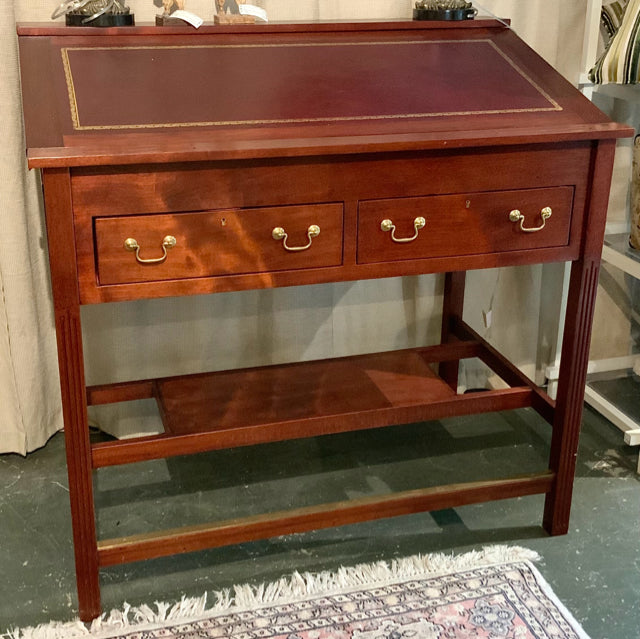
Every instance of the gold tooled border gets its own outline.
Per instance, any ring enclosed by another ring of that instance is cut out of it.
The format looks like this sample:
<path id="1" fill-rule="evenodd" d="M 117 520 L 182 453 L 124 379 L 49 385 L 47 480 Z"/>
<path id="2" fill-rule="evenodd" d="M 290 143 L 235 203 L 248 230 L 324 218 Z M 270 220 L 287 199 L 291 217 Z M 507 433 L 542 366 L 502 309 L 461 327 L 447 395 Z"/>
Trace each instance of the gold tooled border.
<path id="1" fill-rule="evenodd" d="M 377 120 L 410 119 L 455 116 L 465 116 L 562 111 L 562 107 L 503 51 L 490 39 L 469 39 L 465 40 L 439 40 L 435 41 L 411 40 L 397 42 L 381 41 L 347 42 L 297 43 L 206 45 L 131 46 L 117 47 L 66 47 L 61 49 L 61 53 L 69 99 L 71 118 L 74 130 L 80 131 L 95 130 L 146 129 L 194 127 L 318 123 Z M 534 108 L 466 111 L 457 111 L 359 116 L 344 116 L 309 118 L 213 121 L 195 122 L 177 122 L 145 124 L 96 125 L 81 125 L 69 55 L 69 51 L 91 51 L 117 49 L 124 50 L 157 49 L 173 49 L 252 48 L 303 47 L 392 45 L 437 44 L 442 43 L 488 43 L 509 65 L 547 100 L 551 106 Z"/>

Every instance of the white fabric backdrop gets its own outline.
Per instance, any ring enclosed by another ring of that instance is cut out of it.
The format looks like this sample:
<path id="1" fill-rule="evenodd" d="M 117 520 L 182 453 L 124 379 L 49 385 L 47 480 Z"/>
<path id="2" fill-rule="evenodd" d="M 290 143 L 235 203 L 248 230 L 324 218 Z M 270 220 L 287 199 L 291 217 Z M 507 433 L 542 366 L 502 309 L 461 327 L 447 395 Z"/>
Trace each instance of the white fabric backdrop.
<path id="1" fill-rule="evenodd" d="M 91 384 L 126 379 L 254 365 L 432 343 L 438 340 L 442 286 L 440 276 L 339 284 L 83 307 L 87 382 Z M 47 21 L 57 0 L 3 0 L 0 4 L 0 47 L 4 64 L 0 68 L 0 113 L 5 131 L 0 164 L 0 355 L 0 452 L 24 453 L 43 445 L 51 434 L 61 427 L 57 369 L 42 213 L 37 173 L 26 172 L 17 63 L 15 21 Z M 536 267 L 472 273 L 467 299 L 468 319 L 531 374 L 541 367 L 536 347 L 541 332 L 538 320 L 542 268 Z M 497 15 L 511 17 L 514 29 L 552 64 L 573 81 L 578 79 L 586 0 L 482 0 L 482 6 Z M 263 0 L 271 20 L 410 18 L 412 3 L 408 0 Z M 99 417 L 100 426 L 120 436 L 154 429 L 158 424 L 148 404 L 143 403 L 133 419 L 115 420 L 121 408 L 114 408 Z M 151 0 L 129 0 L 138 22 L 151 21 L 158 10 Z M 210 21 L 213 15 L 213 0 L 187 0 L 187 9 Z M 487 330 L 481 325 L 482 310 L 493 309 L 493 325 Z M 513 317 L 513 299 L 518 300 L 518 315 Z"/>

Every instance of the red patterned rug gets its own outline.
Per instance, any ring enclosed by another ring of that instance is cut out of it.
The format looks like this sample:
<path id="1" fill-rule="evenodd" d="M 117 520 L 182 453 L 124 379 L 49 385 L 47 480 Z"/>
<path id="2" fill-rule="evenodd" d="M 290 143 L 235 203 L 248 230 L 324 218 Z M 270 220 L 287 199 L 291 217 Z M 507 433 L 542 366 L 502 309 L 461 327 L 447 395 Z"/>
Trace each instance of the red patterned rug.
<path id="1" fill-rule="evenodd" d="M 217 602 L 206 611 L 206 598 L 182 601 L 174 606 L 156 603 L 156 610 L 146 607 L 113 612 L 95 621 L 90 630 L 80 623 L 56 624 L 13 632 L 14 639 L 91 637 L 128 639 L 589 639 L 531 563 L 538 555 L 522 548 L 492 547 L 456 557 L 440 555 L 420 556 L 341 569 L 337 573 L 297 574 L 269 585 L 236 587 L 233 592 L 216 593 Z"/>

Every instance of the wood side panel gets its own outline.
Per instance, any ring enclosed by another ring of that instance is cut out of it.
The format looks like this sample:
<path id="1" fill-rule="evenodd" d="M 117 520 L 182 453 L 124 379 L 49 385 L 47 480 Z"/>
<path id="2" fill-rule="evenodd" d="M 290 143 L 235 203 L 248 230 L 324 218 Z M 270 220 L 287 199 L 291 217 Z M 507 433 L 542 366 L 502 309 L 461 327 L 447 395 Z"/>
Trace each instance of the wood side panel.
<path id="1" fill-rule="evenodd" d="M 62 130 L 53 80 L 52 57 L 51 44 L 49 38 L 31 38 L 19 38 L 22 100 L 26 139 L 27 147 L 61 146 L 63 142 Z M 47 104 L 49 109 L 43 109 L 41 104 Z"/>
<path id="2" fill-rule="evenodd" d="M 550 457 L 550 469 L 558 474 L 552 492 L 548 495 L 545 503 L 544 526 L 550 534 L 563 534 L 568 531 L 572 492 L 583 406 L 593 315 L 597 290 L 600 261 L 605 225 L 615 146 L 612 142 L 594 143 L 593 166 L 589 214 L 584 230 L 584 254 L 572 265 L 568 295 L 557 397 Z"/>
<path id="3" fill-rule="evenodd" d="M 77 274 L 76 269 L 71 209 L 71 195 L 69 171 L 64 169 L 44 170 L 43 177 L 47 230 L 53 294 L 66 449 L 79 607 L 80 618 L 88 622 L 101 612 L 99 586 L 91 459 L 85 390 L 84 368 Z"/>
<path id="4" fill-rule="evenodd" d="M 456 507 L 475 503 L 543 493 L 549 490 L 553 480 L 553 473 L 546 472 L 537 474 L 504 479 L 490 480 L 428 488 L 303 508 L 295 510 L 255 516 L 213 524 L 203 525 L 101 541 L 99 545 L 100 565 L 106 566 L 256 540 L 281 535 L 349 524 L 364 521 Z"/>

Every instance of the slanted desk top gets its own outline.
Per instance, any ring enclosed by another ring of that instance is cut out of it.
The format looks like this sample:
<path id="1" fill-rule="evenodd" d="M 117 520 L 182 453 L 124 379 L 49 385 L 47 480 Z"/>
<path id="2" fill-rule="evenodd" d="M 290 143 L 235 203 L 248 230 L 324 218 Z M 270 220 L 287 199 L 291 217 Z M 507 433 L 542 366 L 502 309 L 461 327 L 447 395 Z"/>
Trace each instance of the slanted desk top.
<path id="1" fill-rule="evenodd" d="M 19 26 L 23 95 L 29 164 L 42 169 L 58 348 L 80 613 L 86 621 L 100 613 L 99 567 L 352 522 L 538 493 L 546 495 L 543 525 L 552 535 L 567 532 L 589 344 L 615 141 L 632 130 L 611 122 L 504 25 L 488 19 L 457 24 L 412 22 L 203 27 L 199 30 L 141 27 L 108 29 Z M 553 427 L 548 468 L 532 475 L 496 479 L 432 487 L 166 531 L 96 540 L 92 471 L 100 467 L 217 449 L 530 406 Z M 80 304 L 407 275 L 445 272 L 441 345 L 270 367 L 85 387 Z M 571 260 L 572 264 L 557 401 L 551 399 L 463 321 L 465 270 Z M 90 444 L 86 405 L 155 398 L 165 431 L 157 436 Z M 457 393 L 458 361 L 470 357 L 480 357 L 510 388 L 467 395 Z"/>
<path id="2" fill-rule="evenodd" d="M 615 137 L 623 128 L 612 123 L 527 47 L 511 30 L 493 20 L 474 20 L 456 26 L 421 22 L 210 27 L 192 30 L 166 28 L 74 29 L 23 25 L 19 27 L 29 161 L 32 166 L 61 166 L 122 162 L 199 160 L 469 146 L 483 144 Z"/>

